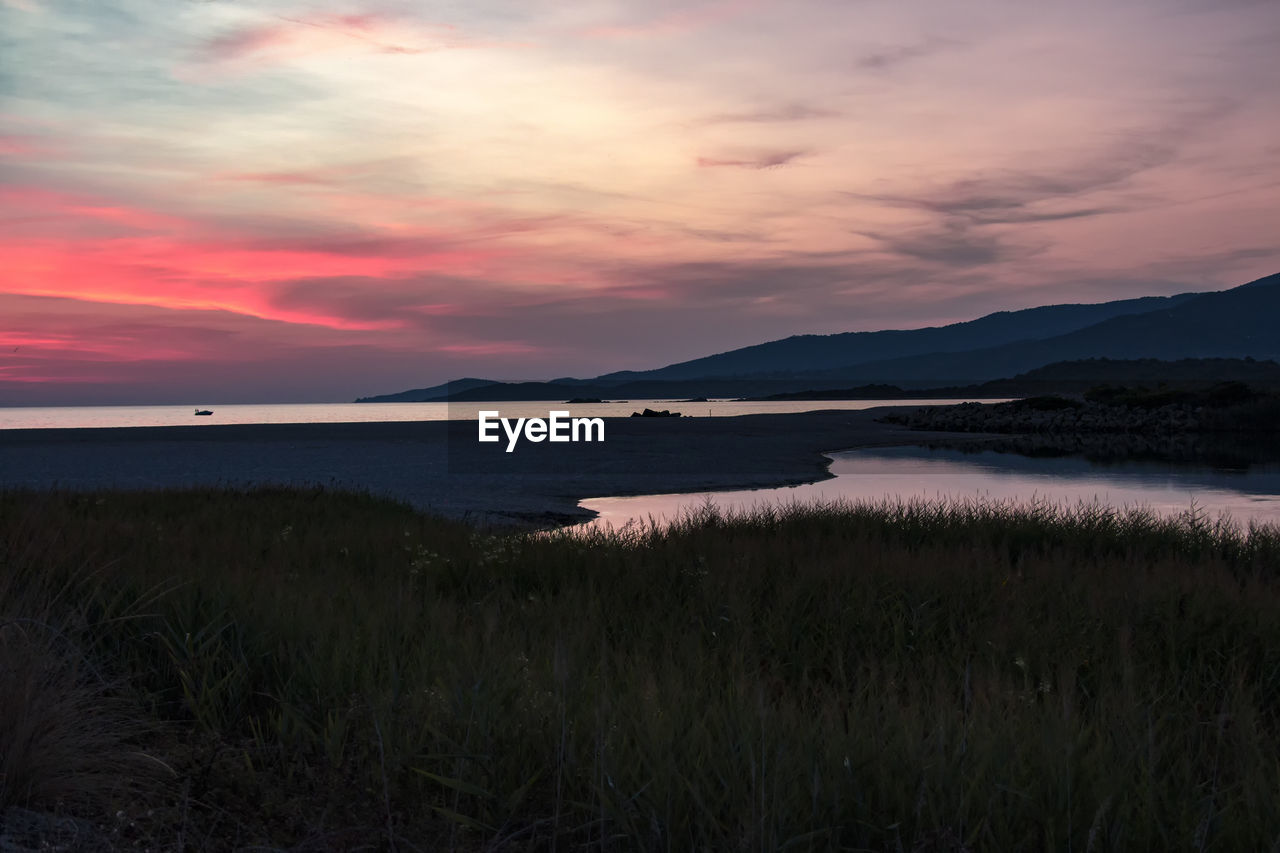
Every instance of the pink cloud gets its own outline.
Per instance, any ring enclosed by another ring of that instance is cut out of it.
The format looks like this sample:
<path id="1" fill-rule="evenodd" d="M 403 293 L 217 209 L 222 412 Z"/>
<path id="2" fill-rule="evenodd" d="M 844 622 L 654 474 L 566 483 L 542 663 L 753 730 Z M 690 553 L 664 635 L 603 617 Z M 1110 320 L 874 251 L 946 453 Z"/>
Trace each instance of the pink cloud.
<path id="1" fill-rule="evenodd" d="M 431 295 L 432 281 L 505 278 L 504 270 L 554 281 L 558 278 L 543 262 L 515 249 L 491 245 L 492 223 L 443 233 L 422 229 L 400 229 L 392 236 L 369 232 L 266 236 L 249 224 L 240 228 L 183 218 L 86 196 L 26 187 L 0 189 L 0 205 L 23 211 L 24 217 L 9 220 L 28 227 L 0 232 L 0 294 L 72 298 L 98 303 L 225 311 L 258 318 L 346 330 L 402 329 L 426 317 L 455 312 L 455 305 Z M 320 284 L 342 279 L 358 283 L 339 292 Z"/>
<path id="2" fill-rule="evenodd" d="M 302 308 L 282 308 L 271 299 L 271 284 L 333 277 L 390 278 L 426 272 L 452 275 L 465 274 L 484 253 L 473 251 L 429 252 L 402 258 L 320 251 L 258 250 L 165 238 L 113 239 L 0 245 L 6 264 L 0 272 L 0 293 L 66 297 L 101 302 L 229 311 L 256 317 L 342 329 L 381 329 L 401 327 L 403 322 L 390 318 L 353 320 L 345 316 Z"/>
<path id="3" fill-rule="evenodd" d="M 447 375 L 463 375 L 469 370 L 508 372 L 510 360 L 541 365 L 559 350 L 520 341 L 520 331 L 496 328 L 484 333 L 462 332 L 448 325 L 392 330 L 353 330 L 284 323 L 231 313 L 82 301 L 74 299 L 0 295 L 0 400 L 9 403 L 165 402 L 206 403 L 283 399 L 309 400 L 345 400 L 377 391 L 408 387 L 421 378 L 424 362 Z"/>
<path id="4" fill-rule="evenodd" d="M 18 321 L 27 326 L 44 326 L 35 330 L 15 331 L 0 324 L 0 370 L 4 370 L 3 380 L 17 382 L 62 381 L 83 381 L 90 377 L 108 379 L 117 366 L 142 364 L 148 362 L 189 362 L 226 356 L 227 334 L 180 322 L 170 325 L 133 322 L 105 322 L 90 315 L 78 318 L 25 316 Z"/>
<path id="5" fill-rule="evenodd" d="M 172 231 L 187 228 L 191 223 L 185 219 L 84 194 L 55 191 L 38 187 L 16 186 L 0 186 L 0 208 L 21 213 L 0 219 L 11 228 L 24 223 L 47 223 L 46 228 L 59 235 L 66 235 L 72 231 L 102 233 L 101 224 L 120 226 L 132 231 Z"/>
<path id="6" fill-rule="evenodd" d="M 70 374 L 61 371 L 47 372 L 47 366 L 36 367 L 23 365 L 23 366 L 0 367 L 0 383 L 19 383 L 35 385 L 70 382 L 85 382 L 104 381 L 108 379 L 107 375 L 101 374 L 95 375 L 82 373 Z"/>
<path id="7" fill-rule="evenodd" d="M 213 179 L 219 180 L 277 185 L 324 185 L 333 184 L 372 173 L 384 172 L 402 167 L 403 163 L 392 158 L 376 160 L 278 171 L 229 172 L 212 175 Z"/>
<path id="8" fill-rule="evenodd" d="M 296 341 L 306 340 L 333 366 L 346 358 L 344 347 L 368 346 L 370 363 L 415 362 L 425 351 L 436 354 L 432 364 L 553 363 L 558 350 L 525 342 L 505 324 L 510 313 L 602 292 L 617 284 L 580 255 L 567 256 L 565 246 L 600 246 L 585 217 L 520 213 L 480 201 L 442 197 L 411 198 L 325 189 L 306 220 L 174 214 L 128 198 L 23 186 L 0 187 L 0 208 L 21 212 L 0 227 L 0 365 L 0 392 L 7 399 L 55 399 L 54 391 L 15 392 L 15 383 L 109 383 L 112 375 L 140 383 L 158 363 L 234 367 L 255 351 L 278 366 L 293 361 Z M 293 171 L 224 173 L 221 178 L 280 185 L 321 182 L 363 166 L 321 166 Z M 151 318 L 147 330 L 107 328 L 86 319 L 70 321 L 59 304 L 80 305 L 87 314 Z M 198 339 L 191 329 L 211 324 L 254 330 L 243 338 Z M 660 296 L 641 287 L 616 298 L 651 302 Z M 5 316 L 6 304 L 40 305 L 25 317 Z M 169 325 L 177 330 L 172 336 L 153 331 Z M 352 392 L 367 392 L 355 378 Z M 85 399 L 102 396 L 90 388 Z"/>
<path id="9" fill-rule="evenodd" d="M 272 22 L 243 26 L 208 39 L 198 52 L 199 63 L 227 68 L 245 64 L 271 64 L 328 53 L 356 51 L 412 55 L 447 50 L 518 46 L 512 44 L 480 41 L 470 38 L 451 25 L 424 26 L 385 15 L 369 13 L 356 15 L 293 17 L 277 16 Z"/>
<path id="10" fill-rule="evenodd" d="M 57 388 L 83 383 L 112 386 L 126 384 L 160 368 L 175 374 L 207 371 L 212 364 L 223 370 L 276 349 L 272 343 L 243 338 L 235 329 L 257 321 L 224 314 L 211 316 L 204 312 L 159 311 L 143 306 L 105 306 L 100 303 L 82 303 L 72 299 L 50 300 L 0 294 L 0 394 L 32 401 L 57 398 Z M 210 318 L 215 325 L 200 325 L 200 318 Z M 80 389 L 92 397 L 93 389 Z"/>
<path id="11" fill-rule="evenodd" d="M 19 158 L 25 158 L 42 157 L 54 154 L 57 149 L 46 141 L 23 135 L 0 135 L 0 157 Z"/>
<path id="12" fill-rule="evenodd" d="M 280 23 L 245 27 L 231 31 L 210 39 L 202 48 L 207 60 L 218 61 L 229 60 L 284 44 L 290 40 L 289 29 Z"/>
<path id="13" fill-rule="evenodd" d="M 28 331 L 21 331 L 7 330 L 0 328 L 0 353 L 7 350 L 11 353 L 25 348 L 38 347 L 63 347 L 74 340 L 74 336 L 66 334 L 59 334 L 47 331 L 36 333 Z"/>

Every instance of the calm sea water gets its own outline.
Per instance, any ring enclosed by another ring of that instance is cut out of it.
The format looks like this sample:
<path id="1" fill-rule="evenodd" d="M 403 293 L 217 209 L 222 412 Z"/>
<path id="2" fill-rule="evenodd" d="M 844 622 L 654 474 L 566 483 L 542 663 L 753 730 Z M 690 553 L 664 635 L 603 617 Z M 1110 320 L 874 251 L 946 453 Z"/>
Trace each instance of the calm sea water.
<path id="1" fill-rule="evenodd" d="M 821 482 L 782 488 L 690 494 L 611 497 L 583 500 L 580 505 L 601 514 L 585 526 L 608 525 L 618 529 L 629 524 L 670 521 L 708 501 L 725 510 L 744 510 L 767 504 L 842 500 L 929 499 L 1007 501 L 1022 503 L 1037 500 L 1059 504 L 1098 503 L 1118 508 L 1143 507 L 1162 514 L 1176 514 L 1193 509 L 1215 519 L 1225 512 L 1235 521 L 1280 524 L 1280 465 L 1269 463 L 1234 469 L 1143 461 L 1097 464 L 1080 457 L 1035 458 L 991 451 L 975 453 L 918 447 L 894 447 L 832 453 L 830 471 L 836 477 Z"/>
<path id="2" fill-rule="evenodd" d="M 857 410 L 887 405 L 946 405 L 964 400 L 893 400 L 749 402 L 722 400 L 700 403 L 670 401 L 642 400 L 596 404 L 568 405 L 562 401 L 446 403 L 390 403 L 248 404 L 203 406 L 213 411 L 212 416 L 195 416 L 191 406 L 0 407 L 0 429 L 91 428 L 181 425 L 316 423 L 389 422 L 475 419 L 480 409 L 499 410 L 504 417 L 545 417 L 550 410 L 570 411 L 574 417 L 624 417 L 645 407 L 678 411 L 687 416 L 727 416 L 762 413 L 790 413 L 832 409 Z"/>

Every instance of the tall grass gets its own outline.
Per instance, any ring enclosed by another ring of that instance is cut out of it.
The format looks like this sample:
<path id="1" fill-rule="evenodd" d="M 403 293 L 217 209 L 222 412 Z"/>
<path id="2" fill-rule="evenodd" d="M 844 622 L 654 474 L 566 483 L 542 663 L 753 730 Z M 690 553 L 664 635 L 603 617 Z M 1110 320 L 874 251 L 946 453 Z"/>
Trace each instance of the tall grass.
<path id="1" fill-rule="evenodd" d="M 318 491 L 199 492 L 0 495 L 0 567 L 14 584 L 68 591 L 39 598 L 51 625 L 69 613 L 93 628 L 91 660 L 124 683 L 157 731 L 146 747 L 179 776 L 147 801 L 158 837 L 207 848 L 249 843 L 344 848 L 374 840 L 387 849 L 826 850 L 1273 849 L 1280 836 L 1280 536 L 1273 528 L 1242 529 L 1192 513 L 1176 520 L 1087 506 L 898 503 L 779 508 L 731 518 L 706 509 L 674 525 L 613 532 L 493 535 L 367 497 Z"/>
<path id="2" fill-rule="evenodd" d="M 142 748 L 156 733 L 155 727 L 136 703 L 125 674 L 114 667 L 109 652 L 98 643 L 108 625 L 92 612 L 115 600 L 117 618 L 129 619 L 128 607 L 138 599 L 119 599 L 101 587 L 102 580 L 90 572 L 65 564 L 57 571 L 40 571 L 29 556 L 41 543 L 26 541 L 27 556 L 20 565 L 14 561 L 15 543 L 6 539 L 0 557 L 0 813 L 35 804 L 55 813 L 99 811 L 107 800 L 135 795 L 172 773 L 163 761 Z"/>

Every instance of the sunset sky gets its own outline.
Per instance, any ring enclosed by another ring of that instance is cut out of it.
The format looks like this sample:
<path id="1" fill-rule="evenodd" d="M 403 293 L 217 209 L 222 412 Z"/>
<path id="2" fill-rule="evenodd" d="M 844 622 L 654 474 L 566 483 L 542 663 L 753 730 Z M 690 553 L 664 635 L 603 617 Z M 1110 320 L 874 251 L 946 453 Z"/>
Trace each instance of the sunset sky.
<path id="1" fill-rule="evenodd" d="M 788 335 L 943 324 L 1003 309 L 1231 287 L 1280 270 L 1280 3 L 1275 0 L 1080 0 L 1072 3 L 789 0 L 464 0 L 312 3 L 269 0 L 0 0 L 0 403 L 340 401 L 468 376 L 535 379 L 647 368 Z"/>

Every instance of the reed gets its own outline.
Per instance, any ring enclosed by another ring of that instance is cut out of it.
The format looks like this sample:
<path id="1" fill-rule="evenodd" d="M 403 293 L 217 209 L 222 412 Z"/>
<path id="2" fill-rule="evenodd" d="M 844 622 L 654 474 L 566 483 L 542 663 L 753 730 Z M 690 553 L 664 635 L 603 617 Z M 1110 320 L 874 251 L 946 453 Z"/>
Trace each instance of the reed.
<path id="1" fill-rule="evenodd" d="M 478 530 L 367 496 L 321 490 L 200 490 L 147 493 L 0 493 L 0 556 L 7 620 L 35 619 L 82 639 L 47 652 L 97 668 L 132 718 L 62 720 L 173 769 L 170 779 L 134 768 L 130 800 L 69 763 L 84 815 L 124 812 L 154 847 L 228 848 L 248 844 L 350 848 L 366 842 L 397 850 L 691 849 L 814 850 L 1272 849 L 1280 834 L 1280 533 L 1189 513 L 1175 520 L 1093 506 L 895 503 L 779 507 L 730 517 L 704 507 L 674 524 L 611 532 L 524 534 Z M 60 807 L 34 788 L 6 787 L 8 801 L 34 809 Z M 15 673 L 13 645 L 0 644 L 2 677 Z"/>

